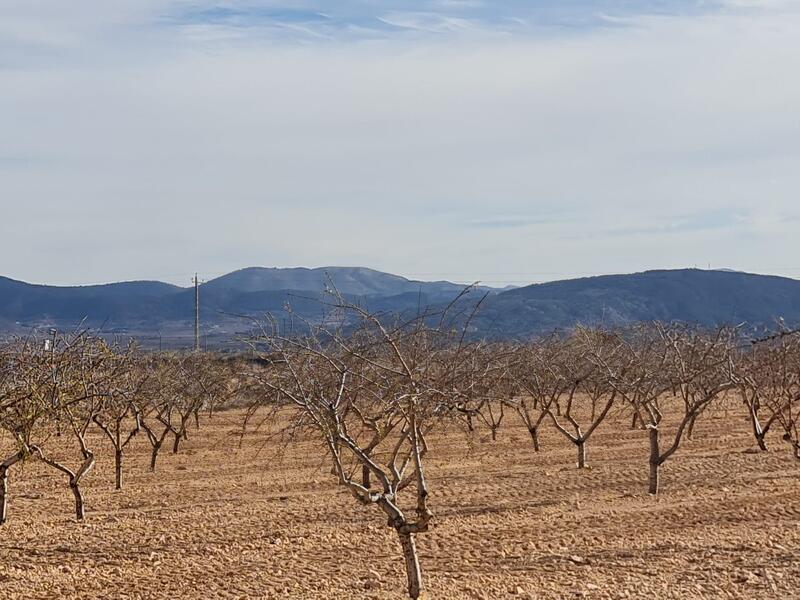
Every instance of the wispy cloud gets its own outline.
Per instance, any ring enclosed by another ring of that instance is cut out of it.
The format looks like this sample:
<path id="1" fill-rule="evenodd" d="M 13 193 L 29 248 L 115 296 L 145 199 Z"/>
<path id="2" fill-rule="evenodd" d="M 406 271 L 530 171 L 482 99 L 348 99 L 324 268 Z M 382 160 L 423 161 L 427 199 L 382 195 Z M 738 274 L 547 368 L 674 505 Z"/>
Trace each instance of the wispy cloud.
<path id="1" fill-rule="evenodd" d="M 749 269 L 775 263 L 774 257 L 799 255 L 797 190 L 800 186 L 800 81 L 800 15 L 790 3 L 588 0 L 572 2 L 397 0 L 288 1 L 78 0 L 5 0 L 0 8 L 0 161 L 0 248 L 6 274 L 40 281 L 73 282 L 160 275 L 198 269 L 219 272 L 249 264 L 363 264 L 399 272 L 473 272 L 496 283 L 505 272 L 604 272 L 711 262 Z M 33 223 L 38 233 L 36 245 L 29 244 Z"/>
<path id="2" fill-rule="evenodd" d="M 584 29 L 620 25 L 627 19 L 643 15 L 682 15 L 708 13 L 714 6 L 695 0 L 674 0 L 669 3 L 643 0 L 633 3 L 620 0 L 581 0 L 574 2 L 533 3 L 521 0 L 497 0 L 490 3 L 476 0 L 426 0 L 369 2 L 365 0 L 351 0 L 332 4 L 317 0 L 307 2 L 299 9 L 291 3 L 269 2 L 230 2 L 222 6 L 176 5 L 168 11 L 174 22 L 204 22 L 227 27 L 268 30 L 282 27 L 289 23 L 302 24 L 302 30 L 324 37 L 351 39 L 362 36 L 373 37 L 377 31 L 385 37 L 401 36 L 408 32 L 436 35 L 473 33 L 483 35 L 490 33 L 526 36 L 541 34 L 543 29 L 548 27 Z"/>
<path id="3" fill-rule="evenodd" d="M 603 231 L 601 235 L 616 236 L 665 235 L 680 236 L 689 233 L 732 229 L 738 227 L 746 221 L 746 216 L 741 213 L 725 211 L 695 213 L 686 215 L 654 214 L 647 222 L 636 225 L 617 227 L 611 227 Z"/>
<path id="4" fill-rule="evenodd" d="M 0 12 L 0 68 L 34 64 L 63 65 L 80 60 L 106 60 L 126 58 L 137 52 L 148 54 L 150 49 L 177 51 L 208 51 L 201 45 L 258 45 L 288 43 L 350 43 L 355 41 L 440 39 L 444 37 L 485 39 L 492 37 L 530 39 L 632 25 L 643 16 L 686 17 L 709 15 L 722 11 L 769 12 L 788 9 L 790 2 L 743 0 L 672 0 L 667 3 L 660 0 L 578 0 L 567 2 L 530 2 L 526 0 L 496 0 L 490 3 L 478 0 L 344 0 L 333 3 L 327 0 L 305 0 L 299 3 L 286 0 L 118 0 L 113 3 L 85 0 L 65 3 L 54 0 L 5 0 Z"/>
<path id="5" fill-rule="evenodd" d="M 481 229 L 505 229 L 526 227 L 543 221 L 528 216 L 520 215 L 490 215 L 485 217 L 473 219 L 467 222 L 470 226 Z"/>

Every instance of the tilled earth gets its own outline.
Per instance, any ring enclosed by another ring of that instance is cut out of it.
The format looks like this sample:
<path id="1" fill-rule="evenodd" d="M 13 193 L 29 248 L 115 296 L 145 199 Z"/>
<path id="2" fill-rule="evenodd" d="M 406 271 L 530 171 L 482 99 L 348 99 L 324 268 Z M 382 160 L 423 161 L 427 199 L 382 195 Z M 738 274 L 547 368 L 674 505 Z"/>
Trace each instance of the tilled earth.
<path id="1" fill-rule="evenodd" d="M 526 430 L 512 421 L 502 427 L 495 443 L 481 430 L 471 438 L 457 431 L 434 439 L 427 466 L 436 526 L 418 539 L 429 598 L 800 598 L 800 466 L 776 434 L 767 453 L 752 453 L 747 422 L 734 415 L 708 416 L 662 470 L 662 494 L 656 499 L 647 494 L 647 438 L 620 421 L 603 422 L 588 444 L 590 469 L 576 470 L 576 450 L 551 427 L 542 433 L 542 452 L 534 453 Z M 64 476 L 35 462 L 11 469 L 10 521 L 0 529 L 0 599 L 64 598 L 404 598 L 404 575 L 399 543 L 376 508 L 360 506 L 335 483 L 323 458 L 309 442 L 297 443 L 280 455 L 259 435 L 247 436 L 241 448 L 235 433 L 242 415 L 234 411 L 217 415 L 191 434 L 178 456 L 163 450 L 157 473 L 147 472 L 149 445 L 137 437 L 126 455 L 125 490 L 113 492 L 113 455 L 99 435 L 90 440 L 98 455 L 98 467 L 84 480 L 88 519 L 82 524 L 74 521 L 72 497 Z M 0 438 L 0 450 L 9 450 L 8 440 Z"/>

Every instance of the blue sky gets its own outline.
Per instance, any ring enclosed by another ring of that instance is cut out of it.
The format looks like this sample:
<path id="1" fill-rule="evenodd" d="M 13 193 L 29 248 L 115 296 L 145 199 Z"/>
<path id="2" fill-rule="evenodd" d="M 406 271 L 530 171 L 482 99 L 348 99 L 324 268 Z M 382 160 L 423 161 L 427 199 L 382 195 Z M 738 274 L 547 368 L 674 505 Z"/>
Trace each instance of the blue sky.
<path id="1" fill-rule="evenodd" d="M 793 0 L 484 2 L 455 0 L 298 2 L 165 0 L 4 0 L 0 7 L 0 274 L 37 282 L 82 283 L 150 277 L 185 283 L 196 269 L 209 277 L 244 266 L 363 265 L 415 277 L 516 284 L 585 274 L 706 265 L 800 276 L 800 202 L 800 3 Z"/>
<path id="2" fill-rule="evenodd" d="M 286 36 L 337 39 L 343 38 L 379 38 L 412 32 L 423 35 L 474 32 L 514 35 L 531 35 L 538 30 L 549 27 L 576 30 L 614 25 L 615 20 L 641 15 L 687 15 L 708 13 L 720 8 L 719 4 L 695 0 L 645 1 L 596 0 L 524 1 L 500 0 L 435 0 L 403 2 L 391 1 L 350 1 L 324 2 L 318 0 L 306 2 L 235 2 L 177 6 L 169 15 L 177 22 L 186 22 L 252 29 L 261 28 L 285 29 Z"/>

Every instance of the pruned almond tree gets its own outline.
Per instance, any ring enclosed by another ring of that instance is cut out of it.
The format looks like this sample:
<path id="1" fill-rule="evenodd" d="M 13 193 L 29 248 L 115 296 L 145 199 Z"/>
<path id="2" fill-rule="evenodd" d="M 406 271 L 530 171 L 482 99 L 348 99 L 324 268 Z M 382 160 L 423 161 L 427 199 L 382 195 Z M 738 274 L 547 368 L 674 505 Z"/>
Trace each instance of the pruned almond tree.
<path id="1" fill-rule="evenodd" d="M 53 337 L 52 345 L 46 348 L 34 339 L 21 340 L 4 354 L 0 387 L 0 427 L 12 436 L 16 447 L 13 455 L 3 458 L 1 468 L 2 490 L 0 522 L 7 518 L 7 493 L 8 471 L 13 465 L 28 458 L 35 458 L 66 475 L 75 500 L 76 517 L 81 521 L 85 515 L 84 501 L 80 486 L 81 480 L 94 466 L 95 458 L 87 443 L 87 431 L 98 406 L 99 400 L 113 382 L 116 374 L 112 364 L 114 352 L 104 341 L 89 337 L 84 331 L 72 335 Z M 76 443 L 80 452 L 79 465 L 74 469 L 68 465 L 69 457 L 55 457 L 45 450 L 53 436 L 60 436 L 65 430 Z"/>
<path id="2" fill-rule="evenodd" d="M 796 396 L 784 404 L 779 414 L 779 420 L 784 430 L 783 440 L 790 444 L 793 454 L 796 459 L 800 460 L 800 397 Z"/>
<path id="3" fill-rule="evenodd" d="M 562 400 L 575 394 L 578 383 L 561 368 L 569 361 L 570 348 L 563 338 L 554 335 L 534 343 L 521 345 L 518 350 L 508 377 L 511 390 L 508 394 L 509 399 L 506 403 L 511 405 L 526 426 L 536 452 L 540 450 L 539 433 L 552 408 L 559 414 Z"/>
<path id="4" fill-rule="evenodd" d="M 757 386 L 760 401 L 767 411 L 767 424 L 778 423 L 783 431 L 782 439 L 790 445 L 794 457 L 800 460 L 800 340 L 797 335 L 776 335 L 766 344 L 757 344 L 758 359 L 758 380 L 755 375 L 749 380 L 749 385 Z"/>
<path id="5" fill-rule="evenodd" d="M 600 330 L 579 328 L 565 340 L 566 351 L 558 354 L 559 362 L 550 364 L 553 379 L 561 378 L 567 391 L 565 399 L 561 403 L 558 398 L 547 406 L 546 411 L 556 429 L 577 447 L 577 468 L 586 468 L 586 444 L 594 432 L 608 415 L 618 398 L 618 392 L 609 382 L 602 365 L 613 363 L 620 369 L 625 369 L 621 352 L 623 345 L 617 336 Z M 560 411 L 553 410 L 554 405 L 560 406 Z"/>
<path id="6" fill-rule="evenodd" d="M 774 424 L 779 421 L 785 405 L 797 391 L 798 375 L 792 367 L 797 345 L 794 341 L 776 338 L 760 343 L 756 343 L 749 349 L 740 353 L 737 359 L 733 376 L 739 396 L 746 408 L 752 431 L 758 448 L 762 451 L 767 451 L 766 436 Z"/>
<path id="7" fill-rule="evenodd" d="M 284 337 L 265 327 L 264 334 L 253 340 L 253 348 L 259 350 L 268 368 L 255 377 L 270 405 L 277 393 L 285 407 L 294 413 L 292 432 L 309 431 L 315 435 L 330 460 L 337 480 L 359 502 L 379 509 L 399 539 L 406 571 L 409 597 L 418 599 L 423 591 L 423 581 L 415 537 L 428 531 L 433 515 L 429 507 L 429 488 L 424 466 L 430 448 L 427 437 L 440 420 L 436 416 L 450 413 L 459 394 L 456 383 L 463 382 L 471 361 L 463 359 L 475 349 L 442 329 L 426 326 L 422 318 L 406 324 L 390 324 L 337 296 L 336 303 L 341 327 L 313 329 L 303 338 Z"/>
<path id="8" fill-rule="evenodd" d="M 0 526 L 8 520 L 9 494 L 9 471 L 13 467 L 31 457 L 31 447 L 50 413 L 51 408 L 41 391 L 49 378 L 39 366 L 36 359 L 35 340 L 17 340 L 0 349 L 0 431 L 10 439 L 11 448 L 0 455 Z"/>
<path id="9" fill-rule="evenodd" d="M 201 354 L 180 355 L 176 354 L 162 354 L 148 357 L 146 369 L 148 373 L 146 382 L 138 393 L 134 409 L 141 427 L 151 447 L 150 470 L 155 472 L 159 454 L 167 438 L 172 435 L 172 454 L 178 454 L 182 440 L 188 439 L 188 430 L 191 420 L 199 429 L 201 410 L 206 409 L 211 414 L 215 408 L 235 395 L 238 390 L 231 366 L 211 355 Z"/>
<path id="10" fill-rule="evenodd" d="M 463 358 L 466 362 L 458 367 L 464 378 L 455 383 L 454 392 L 455 396 L 451 404 L 451 413 L 465 424 L 468 433 L 474 433 L 476 421 L 483 423 L 489 430 L 492 441 L 496 441 L 498 431 L 504 420 L 507 409 L 510 405 L 508 384 L 510 370 L 515 358 L 515 348 L 508 345 L 477 343 L 472 346 L 470 354 Z"/>
<path id="11" fill-rule="evenodd" d="M 174 359 L 173 376 L 178 387 L 172 406 L 174 417 L 171 422 L 173 437 L 173 454 L 177 454 L 182 440 L 188 439 L 188 423 L 193 419 L 196 427 L 199 428 L 201 411 L 207 411 L 210 416 L 216 407 L 224 404 L 239 392 L 239 387 L 229 364 L 210 354 L 191 354 Z"/>
<path id="12" fill-rule="evenodd" d="M 198 415 L 204 401 L 204 394 L 202 382 L 208 375 L 205 369 L 205 361 L 201 355 L 194 354 L 176 359 L 172 372 L 173 382 L 177 389 L 170 404 L 167 427 L 173 435 L 172 454 L 178 454 L 181 441 L 188 439 L 188 425 L 193 416 L 199 426 Z"/>
<path id="13" fill-rule="evenodd" d="M 640 335 L 637 340 L 642 346 L 634 350 L 641 353 L 634 360 L 644 361 L 634 371 L 633 385 L 648 390 L 645 394 L 633 394 L 642 404 L 636 408 L 648 433 L 650 445 L 649 465 L 650 469 L 649 492 L 654 495 L 659 492 L 659 468 L 676 453 L 689 430 L 693 428 L 696 421 L 722 394 L 735 386 L 733 374 L 733 358 L 737 340 L 736 330 L 725 326 L 711 332 L 687 326 L 656 324 L 644 341 Z M 668 435 L 666 446 L 662 445 L 664 434 Z M 669 434 L 665 431 L 671 424 L 673 428 Z"/>
<path id="14" fill-rule="evenodd" d="M 149 468 L 151 472 L 155 472 L 159 454 L 167 437 L 171 433 L 177 436 L 179 432 L 174 423 L 177 403 L 181 401 L 182 387 L 178 373 L 178 359 L 171 356 L 154 356 L 149 358 L 146 368 L 148 372 L 147 378 L 138 395 L 136 407 L 140 425 L 151 447 Z"/>
<path id="15" fill-rule="evenodd" d="M 117 363 L 114 379 L 100 399 L 98 409 L 92 417 L 93 421 L 111 443 L 114 451 L 115 477 L 115 490 L 121 490 L 123 483 L 123 461 L 125 449 L 141 430 L 141 415 L 137 400 L 147 380 L 149 373 L 134 346 L 129 346 L 125 352 L 120 352 L 114 359 Z"/>
<path id="16" fill-rule="evenodd" d="M 95 453 L 89 446 L 88 430 L 101 408 L 103 401 L 117 392 L 117 379 L 124 367 L 124 361 L 119 361 L 117 351 L 101 339 L 91 337 L 85 331 L 69 336 L 61 336 L 55 339 L 54 346 L 49 353 L 50 358 L 39 362 L 40 366 L 52 375 L 51 410 L 50 419 L 55 423 L 58 432 L 67 432 L 79 451 L 78 464 L 74 466 L 69 465 L 70 457 L 57 456 L 47 450 L 47 439 L 29 446 L 31 453 L 42 462 L 67 476 L 70 489 L 74 497 L 76 517 L 79 521 L 85 519 L 85 505 L 81 484 L 83 478 L 94 468 L 96 461 Z"/>

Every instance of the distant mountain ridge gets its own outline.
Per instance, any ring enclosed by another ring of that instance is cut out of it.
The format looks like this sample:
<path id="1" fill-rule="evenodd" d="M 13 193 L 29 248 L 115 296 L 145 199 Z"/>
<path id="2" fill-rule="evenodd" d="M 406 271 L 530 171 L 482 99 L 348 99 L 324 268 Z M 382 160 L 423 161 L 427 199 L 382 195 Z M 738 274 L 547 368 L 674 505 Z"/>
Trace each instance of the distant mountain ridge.
<path id="1" fill-rule="evenodd" d="M 250 267 L 214 279 L 201 286 L 201 318 L 205 326 L 231 325 L 224 331 L 233 330 L 242 315 L 257 317 L 268 313 L 285 313 L 286 304 L 291 304 L 297 315 L 314 319 L 324 311 L 325 290 L 332 288 L 372 310 L 402 311 L 417 305 L 429 306 L 449 301 L 464 289 L 464 285 L 444 281 L 424 282 L 361 267 L 283 268 Z M 52 286 L 29 284 L 0 276 L 0 330 L 28 329 L 54 326 L 64 329 L 75 327 L 85 320 L 87 326 L 135 332 L 185 329 L 194 316 L 194 290 L 154 281 L 139 281 L 87 286 Z"/>
<path id="2" fill-rule="evenodd" d="M 736 272 L 684 269 L 573 279 L 502 290 L 482 288 L 461 301 L 464 306 L 489 293 L 471 323 L 471 335 L 498 339 L 525 338 L 579 324 L 612 326 L 639 321 L 683 321 L 710 325 L 744 322 L 754 325 L 770 325 L 779 317 L 790 323 L 800 323 L 800 280 Z M 291 305 L 293 314 L 315 321 L 326 311 L 324 290 L 332 286 L 348 298 L 373 311 L 391 315 L 444 307 L 464 289 L 465 285 L 443 281 L 423 282 L 365 268 L 336 267 L 279 269 L 254 267 L 236 271 L 209 281 L 201 287 L 201 317 L 205 334 L 224 339 L 247 325 L 242 316 L 258 317 L 270 312 L 278 318 L 287 318 L 286 305 Z M 35 285 L 0 277 L 0 332 L 19 331 L 52 326 L 64 329 L 75 327 L 85 319 L 86 325 L 136 336 L 158 331 L 184 335 L 191 331 L 194 309 L 194 290 L 154 281 L 143 281 L 79 287 L 64 287 Z"/>
<path id="3" fill-rule="evenodd" d="M 536 284 L 508 291 L 489 299 L 476 318 L 476 327 L 484 334 L 499 337 L 525 337 L 579 324 L 612 326 L 642 321 L 677 321 L 712 326 L 745 322 L 751 325 L 774 325 L 776 319 L 783 318 L 792 323 L 800 323 L 800 281 L 783 277 L 759 275 L 726 270 L 712 271 L 693 269 L 678 270 L 656 270 L 624 275 L 609 275 Z"/>
<path id="4" fill-rule="evenodd" d="M 127 282 L 99 285 L 62 287 L 30 284 L 0 276 L 0 320 L 16 322 L 22 320 L 46 321 L 79 320 L 86 318 L 92 321 L 116 317 L 134 318 L 145 315 L 155 307 L 159 299 L 180 292 L 182 288 L 161 282 L 149 281 Z"/>
<path id="5" fill-rule="evenodd" d="M 288 290 L 320 291 L 332 285 L 341 293 L 366 296 L 371 295 L 393 295 L 419 291 L 422 286 L 426 292 L 443 293 L 458 293 L 465 286 L 444 281 L 428 282 L 407 279 L 403 277 L 362 267 L 276 268 L 251 267 L 236 271 L 213 280 L 204 285 L 205 290 L 234 290 L 240 292 L 248 292 Z"/>

